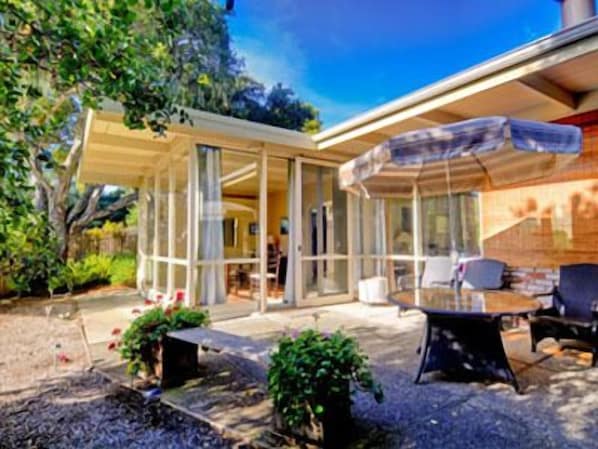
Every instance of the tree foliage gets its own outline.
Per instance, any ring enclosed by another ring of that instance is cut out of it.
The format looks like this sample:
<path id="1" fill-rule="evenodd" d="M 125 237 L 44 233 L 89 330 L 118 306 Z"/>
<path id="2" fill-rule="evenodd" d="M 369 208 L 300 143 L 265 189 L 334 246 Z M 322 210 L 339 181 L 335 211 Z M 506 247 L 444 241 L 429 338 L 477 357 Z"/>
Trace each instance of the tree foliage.
<path id="1" fill-rule="evenodd" d="M 177 67 L 174 56 L 174 43 L 182 31 L 179 19 L 187 10 L 190 0 L 138 0 L 116 1 L 70 0 L 43 1 L 29 0 L 0 0 L 0 260 L 10 261 L 18 258 L 17 247 L 29 247 L 25 242 L 45 247 L 46 239 L 32 231 L 23 241 L 22 232 L 35 229 L 30 222 L 43 226 L 44 220 L 32 211 L 28 168 L 32 172 L 36 183 L 45 194 L 37 199 L 55 216 L 66 220 L 68 212 L 64 199 L 72 187 L 71 181 L 77 169 L 81 155 L 80 134 L 77 125 L 81 110 L 86 107 L 97 108 L 104 97 L 121 102 L 124 108 L 124 122 L 130 129 L 148 126 L 157 133 L 165 132 L 170 116 L 175 112 Z M 64 255 L 64 243 L 59 241 L 60 252 Z M 65 234 L 53 227 L 59 238 Z M 53 224 L 61 221 L 49 216 Z M 53 171 L 53 176 L 46 176 L 49 170 Z"/>
<path id="2" fill-rule="evenodd" d="M 49 248 L 55 248 L 62 259 L 67 257 L 69 236 L 135 202 L 136 193 L 123 195 L 107 205 L 101 205 L 106 196 L 104 186 L 94 184 L 80 189 L 73 183 L 82 155 L 82 135 L 85 108 L 99 108 L 103 99 L 115 100 L 124 107 L 124 125 L 134 129 L 148 127 L 157 133 L 164 133 L 175 112 L 185 121 L 186 116 L 177 104 L 297 130 L 316 131 L 320 125 L 317 110 L 297 98 L 291 89 L 278 85 L 269 90 L 245 74 L 242 60 L 235 55 L 231 47 L 225 11 L 214 2 L 207 0 L 0 0 L 0 259 L 13 260 L 16 246 L 7 241 L 24 230 L 32 220 L 41 226 L 49 221 L 55 239 Z"/>

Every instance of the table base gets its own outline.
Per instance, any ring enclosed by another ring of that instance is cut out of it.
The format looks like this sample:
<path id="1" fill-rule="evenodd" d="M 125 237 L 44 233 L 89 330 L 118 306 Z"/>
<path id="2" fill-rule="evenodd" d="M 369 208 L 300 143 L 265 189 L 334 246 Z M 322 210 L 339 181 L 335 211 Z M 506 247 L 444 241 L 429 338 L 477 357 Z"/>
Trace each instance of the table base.
<path id="1" fill-rule="evenodd" d="M 454 372 L 470 376 L 502 381 L 511 384 L 517 392 L 521 392 L 519 386 L 507 359 L 500 332 L 501 322 L 500 317 L 490 318 L 483 318 L 437 315 L 428 313 L 425 332 L 421 349 L 420 365 L 414 383 L 419 383 L 422 374 L 433 371 Z"/>

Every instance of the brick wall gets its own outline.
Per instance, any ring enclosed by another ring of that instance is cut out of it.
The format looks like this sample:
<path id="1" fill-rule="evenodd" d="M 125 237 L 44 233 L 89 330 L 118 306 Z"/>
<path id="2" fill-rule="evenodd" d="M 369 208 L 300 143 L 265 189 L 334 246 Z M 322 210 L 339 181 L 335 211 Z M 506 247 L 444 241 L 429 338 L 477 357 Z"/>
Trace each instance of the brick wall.
<path id="1" fill-rule="evenodd" d="M 532 287 L 548 285 L 543 281 L 544 270 L 550 271 L 552 276 L 559 265 L 586 262 L 598 263 L 598 110 L 562 119 L 558 122 L 573 124 L 582 127 L 584 136 L 584 147 L 581 155 L 562 171 L 540 181 L 524 183 L 513 188 L 484 192 L 481 196 L 481 235 L 485 256 L 505 261 L 510 267 L 522 267 L 515 270 L 518 283 Z"/>
<path id="2" fill-rule="evenodd" d="M 555 285 L 558 285 L 559 275 L 558 269 L 522 267 L 508 267 L 505 276 L 505 281 L 510 288 L 517 291 L 528 294 L 550 292 Z"/>

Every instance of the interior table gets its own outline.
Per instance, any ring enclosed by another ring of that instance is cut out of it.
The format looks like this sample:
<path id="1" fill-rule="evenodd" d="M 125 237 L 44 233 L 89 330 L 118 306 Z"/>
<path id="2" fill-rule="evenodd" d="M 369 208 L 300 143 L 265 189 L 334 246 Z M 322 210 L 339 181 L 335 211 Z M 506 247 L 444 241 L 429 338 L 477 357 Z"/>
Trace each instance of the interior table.
<path id="1" fill-rule="evenodd" d="M 503 381 L 512 385 L 520 393 L 519 385 L 507 358 L 500 333 L 502 316 L 526 316 L 541 308 L 541 302 L 523 295 L 508 291 L 457 290 L 449 288 L 422 288 L 391 293 L 388 299 L 403 309 L 416 309 L 426 314 L 426 325 L 422 345 L 418 350 L 420 354 L 420 364 L 414 381 L 418 384 L 423 373 L 437 371 L 460 373 L 473 377 Z"/>

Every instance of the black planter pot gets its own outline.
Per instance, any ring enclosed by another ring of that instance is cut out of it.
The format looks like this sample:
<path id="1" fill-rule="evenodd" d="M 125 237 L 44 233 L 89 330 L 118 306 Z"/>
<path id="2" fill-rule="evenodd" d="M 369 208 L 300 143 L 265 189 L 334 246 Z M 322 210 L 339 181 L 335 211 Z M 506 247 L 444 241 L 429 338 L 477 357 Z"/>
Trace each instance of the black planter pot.
<path id="1" fill-rule="evenodd" d="M 325 414 L 319 419 L 311 412 L 310 424 L 298 427 L 292 427 L 287 424 L 280 413 L 275 410 L 274 415 L 274 425 L 276 429 L 289 436 L 300 441 L 317 445 L 327 449 L 339 449 L 345 447 L 350 439 L 352 432 L 352 419 L 350 405 L 330 404 L 325 406 Z"/>

